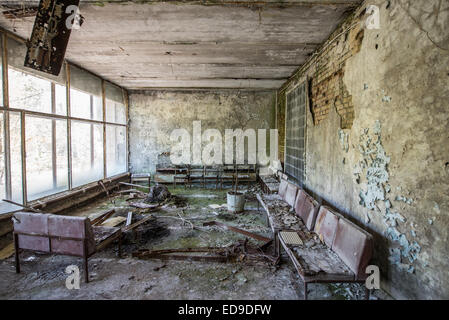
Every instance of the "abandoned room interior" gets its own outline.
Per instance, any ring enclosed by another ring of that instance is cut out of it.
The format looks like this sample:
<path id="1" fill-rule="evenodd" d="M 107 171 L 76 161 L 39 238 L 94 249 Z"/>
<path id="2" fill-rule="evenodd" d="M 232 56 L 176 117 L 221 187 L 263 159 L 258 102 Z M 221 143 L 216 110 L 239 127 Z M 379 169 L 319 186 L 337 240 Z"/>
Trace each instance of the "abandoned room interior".
<path id="1" fill-rule="evenodd" d="M 0 300 L 34 299 L 297 300 L 449 300 L 449 0 L 305 0 L 89 1 L 31 0 L 27 1 L 0 1 L 0 68 Z"/>

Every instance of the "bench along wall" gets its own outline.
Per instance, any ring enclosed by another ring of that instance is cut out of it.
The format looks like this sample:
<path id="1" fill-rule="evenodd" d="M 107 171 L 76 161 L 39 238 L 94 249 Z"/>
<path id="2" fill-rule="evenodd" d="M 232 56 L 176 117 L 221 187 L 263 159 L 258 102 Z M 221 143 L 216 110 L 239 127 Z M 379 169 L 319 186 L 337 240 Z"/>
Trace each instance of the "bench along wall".
<path id="1" fill-rule="evenodd" d="M 180 128 L 187 129 L 192 138 L 194 121 L 201 121 L 202 132 L 208 129 L 219 129 L 223 139 L 223 155 L 224 153 L 224 145 L 225 129 L 267 129 L 274 128 L 274 112 L 275 96 L 274 91 L 200 90 L 184 91 L 147 91 L 131 92 L 129 112 L 130 120 L 130 172 L 155 172 L 157 163 L 169 161 L 169 154 L 173 145 L 169 138 L 172 130 Z M 269 130 L 267 130 L 267 141 L 269 138 Z"/>
<path id="2" fill-rule="evenodd" d="M 375 258 L 373 262 L 380 267 L 382 274 L 382 287 L 396 298 L 449 298 L 449 248 L 447 244 L 449 233 L 449 154 L 448 132 L 449 70 L 449 4 L 444 2 L 436 9 L 432 1 L 385 1 L 375 0 L 369 2 L 380 9 L 380 29 L 362 29 L 359 24 L 367 19 L 362 7 L 342 25 L 316 55 L 278 91 L 278 120 L 283 118 L 286 92 L 304 81 L 308 81 L 310 105 L 307 112 L 306 173 L 305 188 L 321 201 L 335 207 L 375 235 Z M 284 130 L 282 121 L 277 121 L 278 130 Z"/>

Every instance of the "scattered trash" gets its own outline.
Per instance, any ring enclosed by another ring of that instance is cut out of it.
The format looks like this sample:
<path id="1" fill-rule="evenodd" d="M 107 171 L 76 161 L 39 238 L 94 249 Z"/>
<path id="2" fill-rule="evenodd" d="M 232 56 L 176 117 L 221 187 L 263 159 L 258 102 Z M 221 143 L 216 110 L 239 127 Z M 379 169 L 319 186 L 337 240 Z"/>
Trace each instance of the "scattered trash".
<path id="1" fill-rule="evenodd" d="M 107 220 L 100 225 L 103 226 L 110 227 L 114 227 L 118 225 L 119 225 L 125 221 L 126 221 L 126 218 L 118 216 L 119 217 L 114 217 Z"/>
<path id="2" fill-rule="evenodd" d="M 286 217 L 285 217 L 283 221 L 286 226 L 290 226 L 295 224 L 299 221 L 298 220 L 295 216 L 288 216 Z"/>
<path id="3" fill-rule="evenodd" d="M 153 268 L 153 271 L 159 271 L 161 269 L 166 267 L 168 265 L 164 264 L 163 265 Z"/>
<path id="4" fill-rule="evenodd" d="M 224 204 L 219 205 L 217 204 L 210 204 L 209 207 L 216 210 L 216 209 L 220 209 L 223 208 L 227 209 L 227 205 L 226 203 Z"/>
<path id="5" fill-rule="evenodd" d="M 274 265 L 279 262 L 279 257 L 272 256 L 266 252 L 270 249 L 265 247 L 265 252 L 261 247 L 257 247 L 248 242 L 248 239 L 244 239 L 226 247 L 205 247 L 189 248 L 169 249 L 157 250 L 141 249 L 132 253 L 132 256 L 141 259 L 181 260 L 186 261 L 215 262 L 244 262 L 249 264 L 258 262 L 267 263 Z M 202 255 L 192 255 L 192 253 L 205 253 Z"/>
<path id="6" fill-rule="evenodd" d="M 164 201 L 168 198 L 170 198 L 171 194 L 168 189 L 167 186 L 158 184 L 159 185 L 153 186 L 151 187 L 148 194 L 146 199 L 144 201 L 148 203 L 156 203 L 154 202 L 160 203 Z"/>
<path id="7" fill-rule="evenodd" d="M 146 287 L 144 290 L 144 293 L 146 293 L 151 290 L 153 290 L 151 289 L 155 286 L 148 286 L 150 287 Z"/>
<path id="8" fill-rule="evenodd" d="M 161 205 L 157 204 L 149 204 L 142 202 L 134 202 L 129 204 L 130 206 L 141 209 L 154 209 L 159 207 Z"/>

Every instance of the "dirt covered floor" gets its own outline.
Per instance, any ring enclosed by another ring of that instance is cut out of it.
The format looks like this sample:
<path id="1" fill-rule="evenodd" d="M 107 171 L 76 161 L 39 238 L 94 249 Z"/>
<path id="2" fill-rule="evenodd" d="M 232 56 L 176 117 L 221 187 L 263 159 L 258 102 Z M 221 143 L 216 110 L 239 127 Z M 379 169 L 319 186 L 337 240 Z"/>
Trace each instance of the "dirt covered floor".
<path id="1" fill-rule="evenodd" d="M 254 195 L 258 188 L 254 186 L 241 186 L 247 197 L 244 214 L 228 214 L 226 207 L 226 192 L 209 188 L 168 188 L 174 197 L 164 203 L 159 210 L 151 212 L 147 210 L 134 208 L 129 205 L 133 200 L 126 201 L 129 196 L 125 194 L 115 194 L 110 198 L 105 198 L 71 212 L 74 215 L 94 217 L 110 208 L 116 208 L 116 216 L 126 217 L 128 212 L 133 211 L 134 223 L 150 214 L 154 217 L 138 227 L 135 232 L 127 232 L 124 237 L 122 248 L 122 258 L 117 258 L 117 245 L 111 245 L 106 249 L 89 258 L 90 282 L 85 284 L 81 258 L 29 253 L 21 253 L 21 273 L 16 275 L 13 257 L 0 261 L 0 299 L 263 299 L 303 299 L 303 285 L 286 256 L 282 256 L 280 266 L 274 266 L 267 261 L 253 262 L 239 261 L 231 263 L 141 259 L 131 256 L 136 250 L 149 249 L 154 250 L 205 247 L 227 247 L 244 240 L 246 236 L 215 226 L 203 226 L 205 222 L 216 221 L 267 237 L 271 237 L 264 212 L 259 210 Z M 363 299 L 364 291 L 361 285 L 343 285 L 311 284 L 309 288 L 309 299 Z M 81 273 L 80 289 L 67 290 L 65 268 L 70 265 L 78 265 Z M 372 299 L 388 299 L 384 293 L 379 291 L 372 293 Z M 248 239 L 248 245 L 260 246 L 264 243 L 253 239 Z"/>

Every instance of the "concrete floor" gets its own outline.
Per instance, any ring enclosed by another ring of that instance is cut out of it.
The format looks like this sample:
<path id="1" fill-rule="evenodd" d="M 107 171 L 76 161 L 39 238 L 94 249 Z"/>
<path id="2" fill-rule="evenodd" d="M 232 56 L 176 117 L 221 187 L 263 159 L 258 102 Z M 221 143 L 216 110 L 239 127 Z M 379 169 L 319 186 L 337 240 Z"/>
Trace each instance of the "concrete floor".
<path id="1" fill-rule="evenodd" d="M 208 205 L 226 203 L 226 191 L 208 190 L 196 188 L 186 190 L 179 186 L 176 190 L 170 189 L 172 193 L 187 201 L 183 203 L 169 203 L 153 215 L 167 217 L 159 217 L 149 223 L 150 231 L 144 232 L 137 239 L 129 235 L 125 237 L 123 248 L 124 256 L 121 260 L 116 255 L 116 246 L 112 245 L 103 251 L 96 254 L 89 260 L 90 281 L 87 285 L 84 281 L 81 259 L 72 257 L 26 253 L 22 253 L 22 273 L 15 274 L 13 257 L 0 262 L 0 299 L 261 299 L 279 299 L 290 300 L 303 298 L 303 285 L 290 262 L 284 255 L 280 266 L 275 267 L 265 263 L 250 265 L 243 263 L 211 263 L 178 261 L 140 260 L 131 256 L 132 251 L 145 248 L 160 249 L 212 246 L 228 246 L 245 236 L 215 227 L 202 227 L 203 222 L 215 220 L 266 236 L 270 236 L 270 231 L 265 224 L 265 217 L 262 211 L 257 211 L 257 203 L 253 200 L 247 201 L 244 213 L 238 215 L 230 214 L 224 208 L 214 209 Z M 359 285 L 338 285 L 317 284 L 310 285 L 309 299 L 363 299 L 363 287 Z M 117 208 L 117 214 L 125 214 L 131 210 L 137 213 L 137 209 L 132 210 L 122 196 L 116 196 L 114 206 L 108 199 L 102 199 L 73 212 L 74 215 L 92 215 L 113 206 Z M 65 267 L 77 264 L 81 271 L 81 280 L 80 289 L 68 290 L 65 285 L 66 278 Z M 190 221 L 202 230 L 192 229 L 190 225 L 186 225 L 178 218 L 178 213 Z M 377 291 L 372 294 L 372 299 L 389 299 L 383 292 Z"/>

